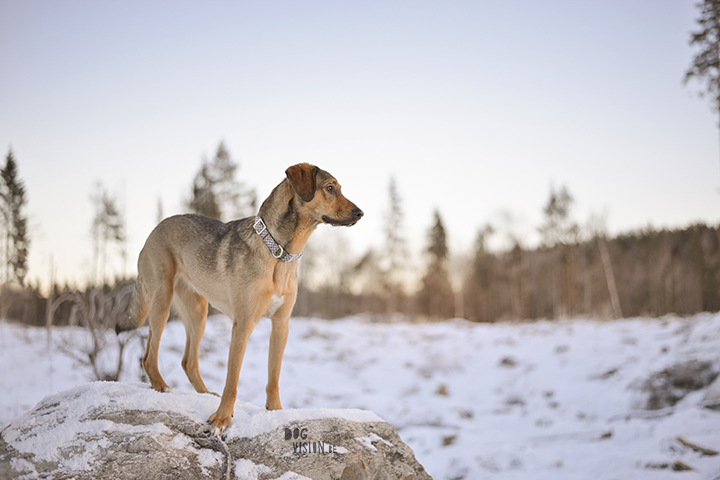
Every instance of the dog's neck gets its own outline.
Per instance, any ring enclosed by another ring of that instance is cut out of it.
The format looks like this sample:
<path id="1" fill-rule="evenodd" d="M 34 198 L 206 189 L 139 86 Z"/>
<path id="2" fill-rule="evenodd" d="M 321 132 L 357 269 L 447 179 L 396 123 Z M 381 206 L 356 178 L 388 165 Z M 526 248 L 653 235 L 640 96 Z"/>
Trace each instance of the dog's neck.
<path id="1" fill-rule="evenodd" d="M 289 180 L 285 179 L 274 189 L 269 197 L 264 201 L 259 210 L 259 215 L 263 220 L 274 239 L 287 251 L 294 254 L 300 253 L 304 248 L 310 236 L 320 222 L 311 220 L 307 215 L 301 215 L 298 210 L 296 202 L 302 202 L 297 196 Z"/>

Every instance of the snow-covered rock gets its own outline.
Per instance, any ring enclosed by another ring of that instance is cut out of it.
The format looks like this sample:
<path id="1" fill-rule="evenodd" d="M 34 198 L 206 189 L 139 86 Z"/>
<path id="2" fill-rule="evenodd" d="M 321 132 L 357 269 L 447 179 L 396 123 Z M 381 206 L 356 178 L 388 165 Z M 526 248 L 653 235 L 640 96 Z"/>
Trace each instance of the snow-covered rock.
<path id="1" fill-rule="evenodd" d="M 270 412 L 249 404 L 237 403 L 232 424 L 222 439 L 208 435 L 205 419 L 218 407 L 218 397 L 182 391 L 161 394 L 140 383 L 95 382 L 79 386 L 45 398 L 35 408 L 12 421 L 3 429 L 0 439 L 0 478 L 107 479 L 197 479 L 201 478 L 276 479 L 425 479 L 430 477 L 394 429 L 371 411 L 347 409 L 293 409 Z"/>

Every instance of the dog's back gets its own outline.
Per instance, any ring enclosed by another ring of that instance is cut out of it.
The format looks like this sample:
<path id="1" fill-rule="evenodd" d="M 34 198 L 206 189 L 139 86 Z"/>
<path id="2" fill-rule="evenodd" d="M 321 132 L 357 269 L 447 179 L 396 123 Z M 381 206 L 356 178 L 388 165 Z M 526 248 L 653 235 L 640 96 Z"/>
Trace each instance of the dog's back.
<path id="1" fill-rule="evenodd" d="M 115 328 L 119 332 L 136 328 L 143 324 L 148 314 L 147 304 L 151 297 L 161 294 L 165 291 L 173 292 L 173 284 L 179 280 L 210 300 L 222 296 L 206 287 L 215 285 L 226 287 L 229 274 L 237 269 L 237 262 L 247 258 L 250 250 L 246 237 L 250 230 L 246 224 L 251 219 L 244 219 L 226 223 L 205 216 L 193 214 L 186 214 L 169 217 L 156 226 L 147 239 L 138 259 L 138 277 L 129 315 L 122 319 Z M 217 308 L 223 310 L 222 302 L 218 302 Z"/>

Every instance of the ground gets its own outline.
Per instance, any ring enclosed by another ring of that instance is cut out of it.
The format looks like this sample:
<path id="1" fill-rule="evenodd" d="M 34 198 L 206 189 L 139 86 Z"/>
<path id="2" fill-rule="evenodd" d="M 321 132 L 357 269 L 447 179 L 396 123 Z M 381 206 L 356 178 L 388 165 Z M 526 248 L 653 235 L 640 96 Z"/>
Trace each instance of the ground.
<path id="1" fill-rule="evenodd" d="M 720 314 L 699 314 L 690 318 L 632 319 L 605 322 L 583 319 L 526 323 L 474 324 L 457 319 L 433 324 L 376 323 L 366 316 L 334 321 L 293 318 L 281 376 L 281 397 L 284 408 L 354 408 L 371 410 L 397 428 L 403 440 L 414 450 L 418 460 L 435 479 L 576 479 L 581 478 L 720 479 L 720 447 L 720 412 L 706 407 L 720 403 L 720 380 L 709 386 L 665 381 L 662 372 L 683 364 L 707 366 L 700 374 L 710 382 L 720 371 Z M 56 327 L 48 340 L 47 331 L 5 322 L 0 325 L 0 409 L 0 428 L 48 395 L 92 379 L 92 369 L 75 358 L 88 345 L 84 330 Z M 263 406 L 270 322 L 263 318 L 251 338 L 241 375 L 237 401 Z M 200 370 L 209 389 L 223 391 L 231 322 L 224 316 L 211 316 L 201 348 Z M 193 390 L 179 365 L 185 341 L 181 322 L 170 322 L 162 339 L 159 370 L 172 387 L 183 392 Z M 120 381 L 139 381 L 140 340 L 132 340 L 125 352 L 125 370 Z M 659 409 L 647 410 L 656 384 L 664 382 L 675 400 Z M 116 360 L 115 339 L 109 336 L 109 347 L 101 362 L 107 371 Z"/>

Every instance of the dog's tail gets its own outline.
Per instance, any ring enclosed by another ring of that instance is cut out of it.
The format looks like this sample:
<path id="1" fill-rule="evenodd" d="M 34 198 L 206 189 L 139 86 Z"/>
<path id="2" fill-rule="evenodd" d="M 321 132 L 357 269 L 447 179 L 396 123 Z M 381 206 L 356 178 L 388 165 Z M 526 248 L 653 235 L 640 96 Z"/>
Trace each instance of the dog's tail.
<path id="1" fill-rule="evenodd" d="M 141 326 L 145 321 L 148 315 L 148 308 L 141 282 L 139 276 L 136 282 L 131 301 L 130 307 L 127 313 L 120 317 L 115 328 L 117 334 L 126 331 L 135 329 Z"/>

